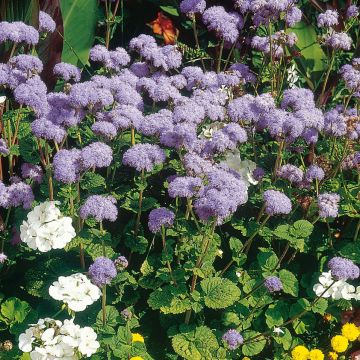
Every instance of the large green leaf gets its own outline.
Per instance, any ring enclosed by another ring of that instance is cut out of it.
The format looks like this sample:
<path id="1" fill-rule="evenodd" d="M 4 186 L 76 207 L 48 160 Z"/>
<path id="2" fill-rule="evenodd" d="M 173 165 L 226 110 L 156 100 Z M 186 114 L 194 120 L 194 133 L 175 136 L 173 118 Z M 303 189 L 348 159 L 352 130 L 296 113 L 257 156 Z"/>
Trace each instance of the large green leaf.
<path id="1" fill-rule="evenodd" d="M 60 3 L 64 29 L 64 41 L 62 57 L 62 61 L 74 64 L 78 66 L 83 67 L 88 61 L 89 52 L 94 42 L 95 34 L 95 29 L 98 18 L 98 13 L 97 0 L 61 0 Z"/>
<path id="2" fill-rule="evenodd" d="M 309 86 L 314 87 L 314 82 L 318 79 L 321 74 L 326 68 L 326 55 L 317 41 L 317 35 L 314 26 L 307 24 L 303 22 L 298 22 L 293 28 L 289 29 L 289 32 L 293 32 L 297 35 L 298 39 L 296 45 L 297 49 L 301 52 L 301 56 L 296 58 L 299 68 L 304 75 L 308 78 L 308 82 Z"/>
<path id="3" fill-rule="evenodd" d="M 39 0 L 2 0 L 0 3 L 0 21 L 22 21 L 37 28 L 38 27 L 39 9 Z"/>

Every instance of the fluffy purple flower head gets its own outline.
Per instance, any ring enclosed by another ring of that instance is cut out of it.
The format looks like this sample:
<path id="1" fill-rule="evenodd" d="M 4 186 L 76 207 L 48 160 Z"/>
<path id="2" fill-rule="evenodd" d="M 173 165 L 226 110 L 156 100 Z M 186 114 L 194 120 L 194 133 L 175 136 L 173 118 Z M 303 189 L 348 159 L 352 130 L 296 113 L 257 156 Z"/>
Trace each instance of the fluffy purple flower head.
<path id="1" fill-rule="evenodd" d="M 54 32 L 56 27 L 56 23 L 55 22 L 51 17 L 51 16 L 46 13 L 42 11 L 40 11 L 39 14 L 39 32 L 50 33 Z"/>
<path id="2" fill-rule="evenodd" d="M 256 167 L 253 171 L 252 176 L 253 174 L 254 179 L 257 181 L 261 181 L 264 176 L 265 176 L 265 171 L 264 169 L 260 167 Z"/>
<path id="3" fill-rule="evenodd" d="M 41 166 L 32 164 L 30 163 L 23 163 L 21 166 L 21 176 L 25 179 L 29 178 L 30 179 L 37 183 L 41 183 L 43 176 L 43 172 Z"/>
<path id="4" fill-rule="evenodd" d="M 125 270 L 128 266 L 129 265 L 128 261 L 125 256 L 119 256 L 118 258 L 114 260 L 115 268 L 116 266 L 117 271 L 121 271 Z"/>
<path id="5" fill-rule="evenodd" d="M 337 11 L 335 10 L 327 10 L 323 13 L 318 15 L 317 20 L 317 26 L 320 27 L 331 27 L 335 25 L 338 25 L 338 17 L 339 15 Z"/>
<path id="6" fill-rule="evenodd" d="M 64 183 L 71 184 L 76 182 L 79 180 L 81 168 L 81 150 L 75 149 L 69 150 L 63 149 L 56 153 L 53 159 L 54 177 L 56 180 Z"/>
<path id="7" fill-rule="evenodd" d="M 153 233 L 157 233 L 161 230 L 162 226 L 167 227 L 172 227 L 174 222 L 175 216 L 175 214 L 170 210 L 166 208 L 162 207 L 157 209 L 153 209 L 149 214 L 148 226 L 150 231 Z"/>
<path id="8" fill-rule="evenodd" d="M 116 205 L 116 200 L 114 197 L 110 196 L 92 195 L 87 198 L 85 202 L 80 209 L 80 218 L 85 219 L 91 217 L 95 218 L 99 222 L 106 220 L 113 222 L 117 220 L 118 211 Z"/>
<path id="9" fill-rule="evenodd" d="M 245 81 L 245 82 L 254 83 L 256 82 L 256 76 L 250 69 L 248 65 L 240 63 L 233 63 L 229 68 L 229 70 L 233 71 L 238 72 Z"/>
<path id="10" fill-rule="evenodd" d="M 41 138 L 54 141 L 58 144 L 62 142 L 66 135 L 66 133 L 65 129 L 60 126 L 59 126 L 44 118 L 39 118 L 41 119 L 34 120 L 31 125 L 31 128 L 33 133 L 37 138 Z"/>
<path id="11" fill-rule="evenodd" d="M 290 200 L 286 195 L 279 191 L 275 190 L 266 190 L 263 195 L 263 197 L 265 204 L 265 212 L 269 215 L 288 214 L 291 212 L 292 208 L 291 202 Z"/>
<path id="12" fill-rule="evenodd" d="M 234 329 L 230 329 L 223 334 L 222 339 L 230 350 L 234 350 L 236 349 L 241 345 L 242 345 L 244 341 L 243 337 L 238 331 Z"/>
<path id="13" fill-rule="evenodd" d="M 202 175 L 208 172 L 212 169 L 212 163 L 209 161 L 204 159 L 198 155 L 194 153 L 188 152 L 189 153 L 185 154 L 183 159 L 184 165 L 185 168 L 188 173 L 196 175 Z"/>
<path id="14" fill-rule="evenodd" d="M 325 41 L 325 45 L 335 50 L 351 50 L 352 40 L 351 38 L 347 33 L 343 32 L 338 33 L 334 32 L 332 34 L 327 37 Z"/>
<path id="15" fill-rule="evenodd" d="M 107 167 L 111 164 L 113 157 L 113 153 L 111 147 L 101 142 L 94 142 L 87 146 L 82 149 L 81 154 L 82 165 L 84 169 L 97 168 Z"/>
<path id="16" fill-rule="evenodd" d="M 152 144 L 136 144 L 125 152 L 122 159 L 123 164 L 134 168 L 138 171 L 145 171 L 149 172 L 153 170 L 154 166 L 162 164 L 166 159 L 165 153 L 158 145 Z"/>
<path id="17" fill-rule="evenodd" d="M 0 262 L 1 264 L 6 263 L 4 262 L 8 259 L 7 255 L 5 255 L 2 251 L 0 254 Z"/>
<path id="18" fill-rule="evenodd" d="M 340 137 L 346 135 L 347 131 L 347 127 L 346 120 L 345 116 L 341 113 L 338 112 L 337 109 L 332 109 L 325 114 L 324 119 L 324 129 L 325 133 L 331 136 Z"/>
<path id="19" fill-rule="evenodd" d="M 160 139 L 160 143 L 168 147 L 172 147 L 178 149 L 184 148 L 188 150 L 193 148 L 196 143 L 197 139 L 196 128 L 193 123 L 181 123 L 176 125 L 172 128 L 165 129 L 161 134 Z"/>
<path id="20" fill-rule="evenodd" d="M 4 139 L 0 138 L 0 155 L 5 155 L 5 156 L 9 154 L 9 150 L 7 146 L 6 141 Z"/>
<path id="21" fill-rule="evenodd" d="M 283 285 L 281 281 L 278 277 L 274 276 L 268 276 L 264 281 L 264 285 L 270 293 L 278 292 L 282 290 L 283 289 Z"/>
<path id="22" fill-rule="evenodd" d="M 283 179 L 285 179 L 291 182 L 292 183 L 297 184 L 302 182 L 304 174 L 302 170 L 295 166 L 290 164 L 284 164 L 278 171 L 278 176 Z"/>
<path id="23" fill-rule="evenodd" d="M 150 75 L 150 69 L 147 63 L 143 62 L 136 62 L 132 64 L 131 65 L 129 68 L 131 72 L 135 74 L 138 78 L 147 77 Z"/>
<path id="24" fill-rule="evenodd" d="M 39 34 L 37 30 L 33 27 L 26 24 L 22 22 L 13 22 L 11 23 L 3 21 L 5 22 L 0 22 L 0 43 L 7 41 L 11 41 L 15 43 L 19 43 L 23 42 L 29 45 L 36 45 L 39 40 Z"/>
<path id="25" fill-rule="evenodd" d="M 144 135 L 149 136 L 158 136 L 166 129 L 172 129 L 173 125 L 172 120 L 172 112 L 166 109 L 161 109 L 159 112 L 150 114 L 144 117 L 143 121 L 139 121 L 139 123 L 135 126 L 137 131 Z"/>
<path id="26" fill-rule="evenodd" d="M 349 279 L 353 280 L 359 278 L 360 274 L 360 270 L 358 266 L 354 264 L 351 260 L 340 257 L 333 257 L 328 263 L 328 267 L 331 271 L 331 275 L 337 280 L 343 280 L 345 281 Z"/>
<path id="27" fill-rule="evenodd" d="M 206 8 L 206 1 L 204 0 L 182 0 L 180 4 L 180 11 L 190 17 L 194 16 L 196 14 L 200 14 L 204 12 Z"/>
<path id="28" fill-rule="evenodd" d="M 115 137 L 117 133 L 117 131 L 116 127 L 112 123 L 105 121 L 96 121 L 91 127 L 92 131 L 97 135 L 99 135 L 104 137 L 107 139 L 111 139 Z"/>
<path id="29" fill-rule="evenodd" d="M 355 5 L 351 5 L 347 8 L 346 13 L 346 17 L 347 19 L 351 18 L 356 17 L 359 15 L 359 7 Z"/>
<path id="30" fill-rule="evenodd" d="M 204 119 L 205 115 L 205 111 L 203 107 L 198 105 L 193 101 L 192 100 L 188 100 L 188 101 L 183 104 L 182 104 L 175 106 L 173 115 L 173 119 L 175 123 L 185 122 L 189 122 L 193 123 L 198 124 Z"/>
<path id="31" fill-rule="evenodd" d="M 60 78 L 64 79 L 68 83 L 71 79 L 75 82 L 79 82 L 81 78 L 81 72 L 79 68 L 71 64 L 65 63 L 66 62 L 63 62 L 59 63 L 54 66 L 53 73 Z"/>
<path id="32" fill-rule="evenodd" d="M 204 11 L 202 19 L 204 23 L 210 31 L 215 31 L 217 36 L 227 42 L 232 44 L 236 42 L 239 36 L 239 30 L 243 28 L 244 22 L 243 18 L 237 13 L 229 13 L 221 6 L 212 6 Z"/>
<path id="33" fill-rule="evenodd" d="M 10 58 L 9 63 L 10 66 L 25 73 L 41 73 L 43 69 L 43 65 L 41 60 L 38 58 L 31 55 L 21 54 Z"/>
<path id="34" fill-rule="evenodd" d="M 32 190 L 31 186 L 20 181 L 18 182 L 13 182 L 10 186 L 6 188 L 1 182 L 0 185 L 0 197 L 2 197 L 2 202 L 0 199 L 0 205 L 6 208 L 22 206 L 25 209 L 30 209 L 35 198 Z"/>
<path id="35" fill-rule="evenodd" d="M 285 21 L 288 27 L 294 27 L 295 24 L 301 21 L 302 16 L 302 12 L 298 7 L 294 6 L 291 6 L 287 11 L 285 15 Z"/>
<path id="36" fill-rule="evenodd" d="M 283 99 L 281 103 L 281 109 L 285 109 L 289 108 L 294 111 L 302 110 L 311 109 L 315 107 L 314 94 L 311 90 L 302 88 L 294 88 L 285 90 L 283 95 Z"/>
<path id="37" fill-rule="evenodd" d="M 320 167 L 316 165 L 311 165 L 307 170 L 305 174 L 305 179 L 307 182 L 311 182 L 314 180 L 322 181 L 325 176 L 325 173 L 323 169 Z"/>
<path id="38" fill-rule="evenodd" d="M 338 204 L 340 201 L 340 197 L 338 194 L 334 193 L 325 193 L 319 195 L 318 198 L 319 216 L 322 218 L 336 218 L 338 215 Z"/>
<path id="39" fill-rule="evenodd" d="M 177 177 L 170 182 L 168 189 L 169 196 L 173 198 L 179 197 L 188 198 L 194 197 L 202 188 L 202 180 L 197 177 L 186 176 L 184 177 Z"/>
<path id="40" fill-rule="evenodd" d="M 93 283 L 99 287 L 103 287 L 103 286 L 111 283 L 112 279 L 116 277 L 117 271 L 113 261 L 108 258 L 102 256 L 95 259 L 94 263 L 90 265 L 88 270 L 88 274 Z"/>

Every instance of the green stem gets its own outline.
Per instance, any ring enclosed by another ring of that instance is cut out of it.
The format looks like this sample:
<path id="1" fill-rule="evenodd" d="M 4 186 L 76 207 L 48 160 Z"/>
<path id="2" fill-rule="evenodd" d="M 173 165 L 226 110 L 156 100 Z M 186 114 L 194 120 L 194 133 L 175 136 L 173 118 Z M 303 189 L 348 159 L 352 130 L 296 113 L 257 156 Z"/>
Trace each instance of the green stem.
<path id="1" fill-rule="evenodd" d="M 135 239 L 138 236 L 140 224 L 142 209 L 143 194 L 144 190 L 143 188 L 144 184 L 145 176 L 144 170 L 142 170 L 141 175 L 141 189 L 139 193 L 138 208 L 134 232 Z"/>
<path id="2" fill-rule="evenodd" d="M 325 80 L 324 80 L 321 93 L 319 97 L 319 102 L 320 104 L 323 100 L 323 97 L 325 92 L 327 83 L 333 66 L 334 65 L 335 55 L 335 51 L 333 50 L 331 54 L 331 57 L 329 65 L 325 76 Z"/>
<path id="3" fill-rule="evenodd" d="M 106 324 L 106 286 L 105 284 L 102 288 L 102 323 L 104 327 Z"/>
<path id="4" fill-rule="evenodd" d="M 357 241 L 360 229 L 360 218 L 359 218 L 356 228 L 354 236 L 353 241 Z"/>
<path id="5" fill-rule="evenodd" d="M 199 42 L 197 29 L 196 24 L 196 20 L 195 15 L 193 15 L 192 20 L 192 25 L 194 36 L 196 47 L 200 54 L 200 50 L 201 50 Z M 204 71 L 206 70 L 203 58 L 201 56 L 200 58 L 200 62 L 201 60 L 202 67 Z"/>
<path id="6" fill-rule="evenodd" d="M 165 253 L 167 266 L 169 271 L 170 276 L 175 285 L 177 285 L 176 281 L 173 276 L 172 268 L 169 259 L 168 260 L 169 256 L 167 249 L 166 242 L 166 230 L 164 226 L 162 226 L 161 231 L 162 239 L 162 243 L 163 249 Z"/>
<path id="7" fill-rule="evenodd" d="M 219 55 L 217 65 L 217 73 L 219 73 L 221 69 L 222 56 L 223 52 L 224 44 L 224 40 L 222 40 L 220 44 Z"/>

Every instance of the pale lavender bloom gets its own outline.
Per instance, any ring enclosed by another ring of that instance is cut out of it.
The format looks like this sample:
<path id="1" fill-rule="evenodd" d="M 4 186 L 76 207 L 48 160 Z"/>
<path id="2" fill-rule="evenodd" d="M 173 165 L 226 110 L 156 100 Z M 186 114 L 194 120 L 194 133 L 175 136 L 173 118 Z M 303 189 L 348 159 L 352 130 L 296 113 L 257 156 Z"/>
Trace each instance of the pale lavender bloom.
<path id="1" fill-rule="evenodd" d="M 112 123 L 105 121 L 96 121 L 91 127 L 92 131 L 97 135 L 100 135 L 108 139 L 111 139 L 115 137 L 117 133 L 117 129 L 116 128 Z"/>
<path id="2" fill-rule="evenodd" d="M 192 88 L 197 86 L 204 74 L 201 68 L 196 66 L 187 66 L 182 69 L 181 74 L 186 78 L 188 83 L 187 88 L 189 90 L 193 89 Z"/>
<path id="3" fill-rule="evenodd" d="M 257 36 L 257 35 L 252 38 L 251 43 L 252 48 L 264 53 L 264 54 L 269 56 L 270 55 L 270 51 L 271 49 L 272 56 L 277 59 L 280 59 L 284 54 L 284 50 L 282 44 L 278 44 L 277 39 L 277 35 L 275 34 L 273 35 L 272 36 L 272 47 L 270 47 L 270 42 L 269 37 L 263 37 Z"/>
<path id="4" fill-rule="evenodd" d="M 241 77 L 246 81 L 244 82 L 255 83 L 256 81 L 256 75 L 250 70 L 249 66 L 241 63 L 233 63 L 229 68 L 229 70 L 234 71 L 240 73 Z"/>
<path id="5" fill-rule="evenodd" d="M 94 263 L 90 265 L 88 270 L 88 274 L 93 283 L 99 287 L 102 287 L 106 285 L 111 283 L 112 279 L 116 277 L 117 271 L 114 262 L 108 258 L 102 256 L 95 259 Z"/>
<path id="6" fill-rule="evenodd" d="M 338 33 L 334 32 L 332 34 L 327 37 L 324 44 L 335 50 L 351 50 L 352 40 L 351 38 L 347 33 L 343 32 Z"/>
<path id="7" fill-rule="evenodd" d="M 347 127 L 346 120 L 345 116 L 337 111 L 337 109 L 333 109 L 325 113 L 324 120 L 325 118 L 324 129 L 325 133 L 331 136 L 339 137 L 342 136 L 346 135 L 347 131 Z"/>
<path id="8" fill-rule="evenodd" d="M 101 142 L 94 142 L 89 145 L 85 147 L 81 150 L 81 159 L 82 167 L 85 169 L 97 168 L 108 167 L 111 163 L 113 159 L 113 152 L 111 147 Z"/>
<path id="9" fill-rule="evenodd" d="M 43 65 L 40 59 L 36 57 L 31 55 L 22 54 L 12 57 L 9 61 L 9 65 L 12 67 L 25 73 L 41 73 L 43 69 Z"/>
<path id="10" fill-rule="evenodd" d="M 325 176 L 325 173 L 323 169 L 320 167 L 316 165 L 311 165 L 307 170 L 305 174 L 305 179 L 307 182 L 311 182 L 314 180 L 322 181 Z"/>
<path id="11" fill-rule="evenodd" d="M 142 171 L 144 170 L 148 172 L 152 171 L 155 165 L 159 165 L 163 163 L 166 159 L 165 153 L 158 145 L 152 144 L 136 144 L 125 152 L 122 160 L 123 164 L 134 168 L 138 171 Z"/>
<path id="12" fill-rule="evenodd" d="M 225 11 L 224 7 L 220 6 L 212 6 L 204 11 L 202 18 L 204 23 L 210 31 L 215 31 L 217 36 L 222 39 L 232 44 L 236 42 L 239 36 L 239 30 L 243 28 L 244 22 L 243 18 L 239 14 L 233 13 L 229 13 Z"/>
<path id="13" fill-rule="evenodd" d="M 197 103 L 197 104 L 202 106 L 205 110 L 205 114 L 210 120 L 215 121 L 221 121 L 225 119 L 226 111 L 224 106 L 227 101 L 227 96 L 225 92 L 213 89 L 201 90 L 203 89 L 197 89 L 193 91 L 191 99 Z"/>
<path id="14" fill-rule="evenodd" d="M 202 187 L 202 180 L 197 177 L 186 176 L 182 177 L 178 176 L 169 183 L 168 192 L 170 197 L 174 198 L 178 197 L 189 198 L 193 197 L 198 194 Z"/>
<path id="15" fill-rule="evenodd" d="M 81 167 L 81 151 L 77 149 L 68 150 L 62 149 L 56 153 L 53 159 L 54 177 L 56 180 L 65 183 L 70 184 L 74 183 L 78 181 L 80 177 Z"/>
<path id="16" fill-rule="evenodd" d="M 304 109 L 297 111 L 293 113 L 295 117 L 301 121 L 306 128 L 313 128 L 318 130 L 319 131 L 323 130 L 325 121 L 324 119 L 324 115 L 320 109 L 316 108 L 312 108 L 307 109 Z"/>
<path id="17" fill-rule="evenodd" d="M 181 123 L 176 125 L 172 128 L 164 129 L 160 136 L 160 143 L 168 147 L 172 147 L 178 149 L 184 148 L 188 150 L 193 148 L 197 140 L 196 128 L 194 124 L 188 123 Z"/>
<path id="18" fill-rule="evenodd" d="M 153 233 L 156 233 L 160 231 L 163 226 L 166 227 L 172 227 L 175 219 L 175 214 L 170 210 L 166 208 L 162 207 L 157 209 L 153 209 L 149 214 L 148 226 L 150 231 Z"/>
<path id="19" fill-rule="evenodd" d="M 0 262 L 1 264 L 5 263 L 8 258 L 7 255 L 5 255 L 2 251 L 0 254 Z"/>
<path id="20" fill-rule="evenodd" d="M 118 258 L 114 260 L 114 264 L 117 270 L 118 271 L 122 271 L 126 269 L 128 267 L 129 263 L 125 256 L 119 256 Z"/>
<path id="21" fill-rule="evenodd" d="M 282 290 L 283 289 L 283 285 L 281 281 L 278 277 L 274 276 L 269 276 L 271 277 L 267 277 L 264 281 L 264 285 L 270 293 L 278 292 Z"/>
<path id="22" fill-rule="evenodd" d="M 230 102 L 228 106 L 227 111 L 231 121 L 236 122 L 246 121 L 251 122 L 257 121 L 259 119 L 261 112 L 254 104 L 255 100 L 254 96 L 250 95 L 251 94 L 247 94 L 243 96 L 235 99 Z"/>
<path id="23" fill-rule="evenodd" d="M 234 329 L 231 329 L 229 330 L 223 334 L 222 339 L 227 345 L 227 346 L 230 350 L 234 350 L 238 348 L 239 346 L 243 344 L 244 340 L 242 336 L 238 331 Z"/>
<path id="24" fill-rule="evenodd" d="M 172 112 L 166 109 L 161 109 L 159 112 L 150 114 L 144 117 L 142 121 L 135 125 L 137 131 L 144 135 L 149 136 L 155 136 L 153 135 L 159 136 L 166 129 L 173 129 L 172 116 Z"/>
<path id="25" fill-rule="evenodd" d="M 101 62 L 105 68 L 113 70 L 118 71 L 123 67 L 127 65 L 130 61 L 130 57 L 125 49 L 118 47 L 113 51 L 109 51 L 105 46 L 101 45 L 95 45 L 90 51 L 90 60 L 97 62 Z"/>
<path id="26" fill-rule="evenodd" d="M 338 12 L 335 10 L 327 10 L 323 13 L 318 15 L 317 20 L 317 26 L 320 27 L 331 27 L 335 25 L 338 25 Z"/>
<path id="27" fill-rule="evenodd" d="M 319 134 L 317 129 L 311 128 L 307 128 L 309 129 L 305 129 L 302 135 L 302 136 L 307 144 L 313 144 L 317 142 L 318 140 L 318 136 Z"/>
<path id="28" fill-rule="evenodd" d="M 0 138 L 0 155 L 5 155 L 5 156 L 9 154 L 9 149 L 8 149 L 6 141 L 4 139 Z"/>
<path id="29" fill-rule="evenodd" d="M 143 120 L 143 116 L 141 112 L 136 107 L 129 105 L 122 105 L 115 107 L 115 109 L 105 114 L 103 120 L 111 122 L 115 126 L 117 130 L 124 130 L 128 129 L 132 127 L 138 127 Z M 102 120 L 99 116 L 98 121 Z M 102 114 L 104 113 L 99 113 Z"/>
<path id="30" fill-rule="evenodd" d="M 8 208 L 13 207 L 17 207 L 21 205 L 25 209 L 30 209 L 35 198 L 32 190 L 31 186 L 20 181 L 21 182 L 16 182 L 11 184 L 6 190 L 7 194 L 6 196 L 7 202 L 5 207 Z"/>
<path id="31" fill-rule="evenodd" d="M 52 140 L 59 144 L 60 143 L 65 139 L 66 133 L 65 129 L 53 123 L 45 118 L 35 119 L 31 124 L 31 128 L 34 135 L 38 138 L 42 138 L 48 140 Z"/>
<path id="32" fill-rule="evenodd" d="M 28 178 L 32 180 L 37 183 L 41 183 L 43 176 L 43 171 L 41 167 L 42 166 L 32 164 L 30 163 L 23 163 L 21 166 L 21 175 L 24 179 Z"/>
<path id="33" fill-rule="evenodd" d="M 273 216 L 274 215 L 283 214 L 285 215 L 290 213 L 292 209 L 291 201 L 290 200 L 286 195 L 279 191 L 275 190 L 266 190 L 263 195 L 263 199 L 265 203 L 265 212 L 269 215 Z"/>
<path id="34" fill-rule="evenodd" d="M 302 12 L 301 11 L 298 7 L 294 6 L 293 6 L 288 9 L 285 15 L 285 21 L 288 27 L 294 27 L 295 24 L 301 21 L 302 16 Z"/>
<path id="35" fill-rule="evenodd" d="M 195 15 L 196 14 L 200 14 L 204 12 L 206 8 L 206 1 L 204 0 L 182 0 L 180 4 L 180 11 L 184 14 L 191 17 Z"/>
<path id="36" fill-rule="evenodd" d="M 183 160 L 185 169 L 186 169 L 188 173 L 196 175 L 202 175 L 206 173 L 212 169 L 212 163 L 209 161 L 204 159 L 198 155 L 190 152 L 189 152 L 184 155 L 184 156 Z"/>
<path id="37" fill-rule="evenodd" d="M 173 116 L 174 123 L 187 122 L 198 124 L 201 123 L 204 119 L 205 115 L 205 111 L 203 107 L 198 105 L 193 101 L 189 99 L 189 100 L 182 104 L 180 104 L 174 107 Z"/>
<path id="38" fill-rule="evenodd" d="M 51 16 L 46 13 L 42 11 L 40 11 L 39 14 L 39 32 L 51 33 L 55 31 L 56 25 L 55 21 L 51 18 Z"/>
<path id="39" fill-rule="evenodd" d="M 164 70 L 168 71 L 166 70 L 176 69 L 180 67 L 182 63 L 182 55 L 180 51 L 178 50 L 176 46 L 172 45 L 166 45 L 161 48 L 162 53 L 165 57 L 166 67 L 164 67 Z"/>
<path id="40" fill-rule="evenodd" d="M 351 18 L 356 17 L 359 15 L 359 8 L 355 5 L 351 5 L 347 8 L 346 13 L 346 17 L 347 19 Z"/>
<path id="41" fill-rule="evenodd" d="M 146 77 L 150 75 L 150 70 L 148 64 L 144 62 L 136 62 L 132 64 L 131 64 L 130 68 L 129 66 L 130 71 L 134 73 L 138 78 Z"/>
<path id="42" fill-rule="evenodd" d="M 323 193 L 325 194 L 320 194 L 317 199 L 318 201 L 319 212 L 319 216 L 322 218 L 336 218 L 338 215 L 338 204 L 340 201 L 340 197 L 338 194 L 334 193 Z"/>
<path id="43" fill-rule="evenodd" d="M 308 89 L 300 88 L 295 88 L 291 89 L 286 89 L 283 94 L 283 99 L 281 103 L 281 108 L 285 109 L 289 108 L 294 111 L 302 110 L 311 109 L 315 107 L 314 95 L 312 91 Z"/>
<path id="44" fill-rule="evenodd" d="M 170 81 L 173 86 L 179 90 L 180 90 L 186 87 L 187 83 L 187 82 L 186 78 L 182 75 L 181 74 L 177 74 L 170 77 Z"/>
<path id="45" fill-rule="evenodd" d="M 22 22 L 13 22 L 11 23 L 3 21 L 5 22 L 0 22 L 0 43 L 7 41 L 11 41 L 15 43 L 19 43 L 23 42 L 29 45 L 36 45 L 39 40 L 39 34 L 37 30 L 31 26 L 27 25 Z"/>
<path id="46" fill-rule="evenodd" d="M 295 166 L 290 164 L 285 164 L 278 170 L 278 174 L 277 174 L 280 178 L 289 180 L 291 183 L 298 184 L 302 182 L 304 174 L 302 170 Z"/>
<path id="47" fill-rule="evenodd" d="M 340 257 L 333 257 L 328 263 L 328 267 L 331 271 L 331 275 L 337 280 L 341 280 L 345 281 L 349 279 L 353 280 L 359 278 L 360 274 L 360 270 L 358 266 L 354 264 L 354 262 L 348 259 Z"/>
<path id="48" fill-rule="evenodd" d="M 70 64 L 63 62 L 59 63 L 54 66 L 53 73 L 57 76 L 63 79 L 68 83 L 71 79 L 75 82 L 79 82 L 81 78 L 81 72 L 79 68 L 71 64 Z"/>
<path id="49" fill-rule="evenodd" d="M 81 218 L 84 219 L 91 218 L 89 217 L 95 218 L 96 221 L 101 222 L 107 220 L 112 222 L 116 221 L 118 215 L 118 211 L 116 205 L 116 199 L 112 196 L 90 195 L 86 200 L 84 204 L 80 207 L 80 211 L 79 213 Z"/>

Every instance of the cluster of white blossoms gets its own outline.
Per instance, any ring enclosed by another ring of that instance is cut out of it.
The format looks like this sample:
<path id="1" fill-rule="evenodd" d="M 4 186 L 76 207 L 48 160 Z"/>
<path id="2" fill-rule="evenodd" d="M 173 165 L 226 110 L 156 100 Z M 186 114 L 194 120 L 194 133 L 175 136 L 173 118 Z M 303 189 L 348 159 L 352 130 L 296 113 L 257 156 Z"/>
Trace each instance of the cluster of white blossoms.
<path id="1" fill-rule="evenodd" d="M 319 282 L 312 287 L 317 296 L 320 296 L 324 298 L 328 298 L 330 297 L 335 300 L 343 299 L 348 300 L 360 300 L 360 285 L 356 288 L 352 285 L 343 280 L 339 280 L 334 282 L 334 279 L 331 274 L 331 271 L 321 273 L 319 278 Z"/>
<path id="2" fill-rule="evenodd" d="M 47 201 L 35 207 L 32 211 L 28 213 L 27 220 L 20 227 L 20 239 L 27 244 L 31 249 L 38 250 L 42 252 L 46 252 L 52 249 L 60 249 L 65 247 L 76 235 L 75 231 L 72 225 L 72 218 L 62 216 L 60 211 L 56 206 L 59 202 Z"/>
<path id="3" fill-rule="evenodd" d="M 70 309 L 76 312 L 82 311 L 86 309 L 86 307 L 90 305 L 99 299 L 101 295 L 101 291 L 96 285 L 92 284 L 90 280 L 84 275 L 80 273 L 77 273 L 70 276 L 61 276 L 50 286 L 49 291 L 50 296 L 55 299 L 63 302 L 68 305 L 69 309 Z"/>
<path id="4" fill-rule="evenodd" d="M 82 328 L 78 325 L 74 324 L 73 320 L 66 320 L 63 322 L 49 318 L 39 319 L 38 323 L 33 325 L 19 336 L 19 346 L 20 350 L 26 353 L 30 353 L 30 358 L 33 360 L 60 359 L 67 360 L 78 360 L 81 356 L 89 357 L 96 352 L 100 345 L 97 340 L 97 336 L 93 329 L 89 327 Z"/>

